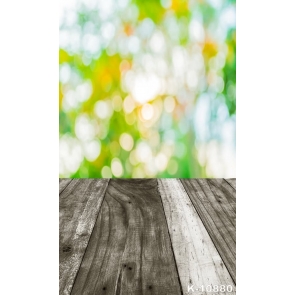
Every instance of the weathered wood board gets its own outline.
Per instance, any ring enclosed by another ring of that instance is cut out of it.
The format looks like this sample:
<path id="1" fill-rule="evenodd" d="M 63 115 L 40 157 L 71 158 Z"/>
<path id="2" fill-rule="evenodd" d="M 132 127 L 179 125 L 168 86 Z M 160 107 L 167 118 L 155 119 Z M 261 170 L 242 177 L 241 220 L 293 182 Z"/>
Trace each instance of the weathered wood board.
<path id="1" fill-rule="evenodd" d="M 236 188 L 236 178 L 225 178 L 227 179 L 223 179 L 230 184 L 235 190 Z"/>
<path id="2" fill-rule="evenodd" d="M 136 179 L 128 180 L 112 179 L 109 183 L 101 209 L 73 287 L 72 295 L 88 294 L 130 295 L 152 294 L 165 295 L 182 294 L 180 283 L 175 262 L 161 198 L 158 191 L 156 179 Z"/>
<path id="3" fill-rule="evenodd" d="M 235 285 L 230 275 L 207 232 L 190 199 L 185 191 L 181 182 L 177 179 L 158 179 L 159 189 L 163 202 L 173 248 L 182 287 L 184 293 L 193 291 L 193 294 L 235 294 Z M 223 285 L 233 287 L 233 292 L 220 292 L 219 287 Z M 218 286 L 214 293 L 210 288 L 212 286 Z M 207 292 L 206 289 L 210 291 L 212 292 Z"/>
<path id="4" fill-rule="evenodd" d="M 59 268 L 59 294 L 67 295 L 70 294 L 77 272 L 79 268 L 92 231 L 108 184 L 109 179 L 74 179 L 61 191 L 59 202 L 60 217 L 59 226 L 59 253 L 60 259 Z"/>
<path id="5" fill-rule="evenodd" d="M 61 178 L 60 180 L 59 178 L 59 193 L 60 193 L 68 186 L 72 179 L 65 178 Z"/>
<path id="6" fill-rule="evenodd" d="M 235 205 L 236 203 L 235 190 L 225 179 L 180 179 L 183 185 L 192 202 L 206 229 L 227 268 L 234 282 L 236 282 L 236 216 Z"/>

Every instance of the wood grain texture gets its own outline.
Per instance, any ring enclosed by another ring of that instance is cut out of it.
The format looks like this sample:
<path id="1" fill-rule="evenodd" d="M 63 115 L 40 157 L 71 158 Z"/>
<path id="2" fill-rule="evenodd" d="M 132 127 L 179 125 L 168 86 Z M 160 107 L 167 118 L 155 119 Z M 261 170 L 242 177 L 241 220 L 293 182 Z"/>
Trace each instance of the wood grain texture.
<path id="1" fill-rule="evenodd" d="M 236 178 L 226 178 L 228 179 L 223 179 L 230 184 L 235 190 L 236 188 Z"/>
<path id="2" fill-rule="evenodd" d="M 225 179 L 180 179 L 193 204 L 200 217 L 214 244 L 226 266 L 235 283 L 236 281 L 236 216 L 235 205 L 236 201 L 235 194 L 235 190 Z"/>
<path id="3" fill-rule="evenodd" d="M 185 294 L 189 291 L 188 286 L 193 286 L 194 294 L 212 294 L 212 292 L 206 292 L 206 286 L 213 286 L 230 285 L 235 290 L 235 285 L 223 262 L 207 232 L 202 222 L 181 183 L 178 179 L 158 179 L 160 193 L 162 198 L 174 252 L 182 287 Z M 235 291 L 229 293 L 223 293 L 218 291 L 213 294 L 235 294 Z M 204 286 L 204 292 L 195 290 Z"/>
<path id="4" fill-rule="evenodd" d="M 59 294 L 67 295 L 71 293 L 72 286 L 83 257 L 101 205 L 109 179 L 73 179 L 63 191 L 60 195 L 60 215 L 59 228 L 60 232 L 59 239 L 59 253 L 60 257 L 59 270 Z"/>
<path id="5" fill-rule="evenodd" d="M 167 225 L 161 200 L 157 187 L 157 179 L 135 179 L 129 180 L 111 179 L 97 221 L 94 228 L 71 294 L 76 295 L 88 294 L 131 295 L 148 295 L 152 294 L 165 295 L 182 294 L 169 236 Z"/>
<path id="6" fill-rule="evenodd" d="M 59 194 L 68 186 L 72 179 L 64 178 L 60 178 L 59 181 Z"/>

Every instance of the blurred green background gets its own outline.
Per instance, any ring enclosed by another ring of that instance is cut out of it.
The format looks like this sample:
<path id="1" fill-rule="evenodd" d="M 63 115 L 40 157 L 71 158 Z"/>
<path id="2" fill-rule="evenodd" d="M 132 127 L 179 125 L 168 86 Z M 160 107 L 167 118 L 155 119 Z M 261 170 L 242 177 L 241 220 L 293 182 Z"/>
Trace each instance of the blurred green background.
<path id="1" fill-rule="evenodd" d="M 107 0 L 62 0 L 60 13 L 59 94 L 60 177 L 183 177 L 235 177 L 236 57 L 235 1 L 227 0 L 197 0 L 193 1 L 175 0 Z"/>

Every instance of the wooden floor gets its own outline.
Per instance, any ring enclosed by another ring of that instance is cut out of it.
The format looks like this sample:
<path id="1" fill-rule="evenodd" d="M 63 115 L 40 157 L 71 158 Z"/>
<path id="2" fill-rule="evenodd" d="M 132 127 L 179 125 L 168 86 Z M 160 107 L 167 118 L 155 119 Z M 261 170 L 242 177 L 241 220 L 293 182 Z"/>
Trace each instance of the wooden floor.
<path id="1" fill-rule="evenodd" d="M 63 179 L 59 179 L 60 205 L 60 274 L 59 278 L 60 294 L 86 295 L 125 295 L 156 294 L 160 295 L 189 294 L 235 294 L 236 230 L 236 179 Z"/>

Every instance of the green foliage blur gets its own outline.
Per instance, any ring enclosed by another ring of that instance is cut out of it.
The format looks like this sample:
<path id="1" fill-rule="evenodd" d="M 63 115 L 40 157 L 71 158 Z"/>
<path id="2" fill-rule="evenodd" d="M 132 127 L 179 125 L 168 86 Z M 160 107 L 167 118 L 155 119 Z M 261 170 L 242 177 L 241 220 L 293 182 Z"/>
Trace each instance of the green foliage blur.
<path id="1" fill-rule="evenodd" d="M 88 178 L 95 177 L 179 177 L 183 178 L 196 177 L 235 177 L 236 51 L 235 0 L 197 0 L 193 1 L 177 0 L 100 0 L 64 1 L 60 16 L 59 85 L 60 177 Z"/>

